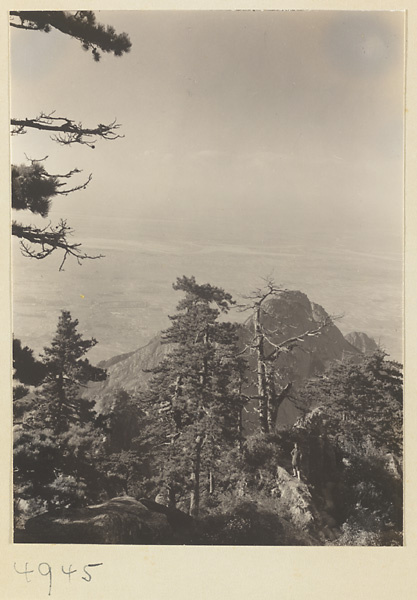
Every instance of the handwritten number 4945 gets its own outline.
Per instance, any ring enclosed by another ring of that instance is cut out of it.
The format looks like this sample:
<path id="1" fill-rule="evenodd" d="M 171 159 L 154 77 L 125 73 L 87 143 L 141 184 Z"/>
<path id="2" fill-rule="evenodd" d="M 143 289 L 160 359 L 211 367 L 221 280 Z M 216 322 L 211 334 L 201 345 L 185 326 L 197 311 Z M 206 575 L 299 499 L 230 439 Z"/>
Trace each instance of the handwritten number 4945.
<path id="1" fill-rule="evenodd" d="M 53 568 L 46 562 L 42 562 L 37 565 L 37 572 L 42 576 L 49 578 L 49 588 L 48 595 L 51 595 L 53 575 Z M 80 578 L 89 583 L 92 579 L 92 576 L 88 569 L 100 566 L 104 563 L 96 563 L 94 564 L 88 564 L 83 566 L 83 574 Z M 26 582 L 30 583 L 32 581 L 28 576 L 36 571 L 33 569 L 29 569 L 29 563 L 25 563 L 25 567 L 23 571 L 18 570 L 14 562 L 14 569 L 17 574 L 25 576 Z M 61 570 L 63 574 L 68 576 L 69 582 L 71 582 L 71 576 L 79 570 L 73 569 L 71 564 L 70 564 L 67 571 L 62 565 Z"/>

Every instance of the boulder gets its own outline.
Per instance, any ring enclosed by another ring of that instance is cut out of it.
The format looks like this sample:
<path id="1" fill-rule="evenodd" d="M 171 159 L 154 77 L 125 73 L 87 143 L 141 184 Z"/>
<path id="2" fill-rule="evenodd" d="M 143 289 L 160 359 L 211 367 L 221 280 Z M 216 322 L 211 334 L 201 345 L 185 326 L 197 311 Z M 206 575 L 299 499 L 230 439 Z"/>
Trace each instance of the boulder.
<path id="1" fill-rule="evenodd" d="M 278 465 L 276 478 L 278 493 L 280 499 L 280 503 L 285 505 L 290 515 L 292 523 L 302 529 L 309 529 L 314 523 L 315 517 L 312 497 L 307 485 L 291 475 L 283 468 Z"/>
<path id="2" fill-rule="evenodd" d="M 387 471 L 396 479 L 400 481 L 402 480 L 403 474 L 402 465 L 400 460 L 395 455 L 391 453 L 387 453 L 385 456 L 385 462 Z"/>
<path id="3" fill-rule="evenodd" d="M 332 515 L 332 498 L 331 494 L 324 506 L 319 507 L 317 501 L 318 500 L 312 492 L 309 484 L 299 480 L 291 475 L 281 466 L 277 466 L 276 483 L 277 481 L 276 494 L 282 507 L 286 510 L 292 524 L 298 530 L 304 531 L 309 537 L 312 544 L 320 544 L 325 543 L 329 540 L 334 540 L 339 534 L 339 532 L 336 521 Z"/>
<path id="4" fill-rule="evenodd" d="M 159 502 L 150 500 L 145 498 L 141 498 L 140 501 L 146 508 L 153 512 L 165 515 L 170 526 L 177 535 L 181 537 L 185 537 L 189 540 L 194 532 L 194 520 L 191 516 L 180 510 L 172 507 L 167 506 Z"/>
<path id="5" fill-rule="evenodd" d="M 38 543 L 126 544 L 168 544 L 181 543 L 181 533 L 179 524 L 173 527 L 164 513 L 151 511 L 142 503 L 130 497 L 125 496 L 112 499 L 102 504 L 80 508 L 69 508 L 44 513 L 28 520 L 25 527 L 29 539 Z"/>

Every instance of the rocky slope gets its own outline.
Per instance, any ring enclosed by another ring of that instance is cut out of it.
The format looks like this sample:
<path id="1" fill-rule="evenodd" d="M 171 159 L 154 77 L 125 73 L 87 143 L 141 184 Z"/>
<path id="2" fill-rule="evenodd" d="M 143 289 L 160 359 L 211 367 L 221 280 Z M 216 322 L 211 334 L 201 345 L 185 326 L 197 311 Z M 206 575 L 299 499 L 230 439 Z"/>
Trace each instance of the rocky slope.
<path id="1" fill-rule="evenodd" d="M 99 412 L 105 412 L 110 409 L 114 396 L 115 391 L 123 389 L 132 394 L 135 394 L 146 388 L 151 375 L 148 371 L 157 366 L 164 357 L 170 351 L 171 345 L 161 343 L 161 337 L 158 335 L 146 345 L 130 353 L 116 356 L 106 361 L 102 361 L 99 366 L 107 370 L 108 376 L 106 380 L 102 382 L 89 382 L 87 393 L 88 397 L 96 401 L 96 407 Z"/>
<path id="2" fill-rule="evenodd" d="M 125 545 L 158 544 L 230 544 L 233 540 L 233 545 L 244 543 L 233 530 L 239 522 L 238 514 L 215 523 L 217 519 L 194 519 L 180 510 L 167 507 L 154 501 L 142 498 L 138 501 L 128 496 L 120 496 L 102 504 L 78 508 L 67 508 L 43 513 L 28 520 L 24 529 L 15 531 L 14 542 L 21 543 L 121 544 Z M 250 517 L 260 524 L 257 545 L 322 545 L 336 537 L 339 532 L 331 515 L 324 509 L 318 510 L 308 484 L 293 477 L 283 467 L 277 467 L 276 486 L 266 511 L 273 529 L 266 531 L 261 530 L 268 524 L 261 521 L 266 509 L 259 505 Z M 240 525 L 248 525 L 248 514 Z"/>
<path id="3" fill-rule="evenodd" d="M 90 506 L 82 508 L 65 508 L 58 511 L 43 513 L 26 521 L 25 530 L 18 532 L 18 542 L 55 543 L 133 544 L 168 544 L 190 542 L 193 534 L 193 523 L 191 517 L 178 510 L 168 508 L 148 500 L 139 501 L 127 496 L 112 499 L 100 505 Z"/>

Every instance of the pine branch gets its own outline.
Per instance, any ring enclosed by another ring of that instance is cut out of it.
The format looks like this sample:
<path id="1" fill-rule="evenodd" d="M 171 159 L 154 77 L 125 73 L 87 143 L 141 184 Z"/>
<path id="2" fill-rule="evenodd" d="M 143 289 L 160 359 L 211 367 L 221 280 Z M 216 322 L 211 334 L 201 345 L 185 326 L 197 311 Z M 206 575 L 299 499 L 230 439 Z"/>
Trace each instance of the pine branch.
<path id="1" fill-rule="evenodd" d="M 67 195 L 73 192 L 82 190 L 86 188 L 92 179 L 92 174 L 90 173 L 86 181 L 83 183 L 73 188 L 62 190 L 58 190 L 58 188 L 65 186 L 67 182 L 59 182 L 59 179 L 70 179 L 74 175 L 82 173 L 82 170 L 75 168 L 71 170 L 64 174 L 52 174 L 47 171 L 42 167 L 42 169 L 39 173 L 39 179 L 45 180 L 49 178 L 55 180 L 54 182 L 56 189 L 53 195 Z M 31 164 L 35 168 L 48 159 L 48 155 L 40 159 L 33 159 L 26 155 L 25 152 L 25 157 Z"/>
<path id="2" fill-rule="evenodd" d="M 85 189 L 91 181 L 92 179 L 92 174 L 90 173 L 86 181 L 83 183 L 79 185 L 69 189 L 60 190 L 56 191 L 56 195 L 67 195 L 73 192 L 78 191 Z M 65 182 L 60 182 L 62 183 L 57 183 L 57 187 L 65 186 Z M 60 176 L 55 176 L 55 175 L 52 177 L 66 177 L 66 175 Z M 81 172 L 77 170 L 75 170 L 70 173 Z"/>
<path id="3" fill-rule="evenodd" d="M 113 26 L 105 26 L 97 22 L 93 11 L 10 11 L 10 25 L 15 28 L 33 31 L 39 31 L 47 33 L 54 29 L 79 41 L 83 49 L 92 52 L 94 60 L 98 62 L 101 57 L 100 51 L 120 56 L 130 51 L 131 45 L 129 37 L 126 33 L 117 34 Z"/>
<path id="4" fill-rule="evenodd" d="M 63 259 L 58 270 L 63 270 L 64 265 L 68 257 L 72 256 L 76 258 L 77 262 L 81 265 L 83 260 L 88 259 L 94 260 L 103 257 L 103 255 L 92 256 L 81 252 L 81 243 L 70 243 L 67 238 L 74 232 L 67 224 L 65 220 L 60 220 L 56 227 L 49 225 L 43 229 L 32 226 L 24 226 L 15 222 L 12 225 L 12 235 L 21 239 L 21 249 L 23 256 L 36 259 L 41 260 L 52 254 L 55 250 L 59 249 L 64 251 Z"/>
<path id="5" fill-rule="evenodd" d="M 41 112 L 37 117 L 30 119 L 29 118 L 21 119 L 11 118 L 12 129 L 11 134 L 16 135 L 26 133 L 26 128 L 36 129 L 42 131 L 53 132 L 57 135 L 52 135 L 51 139 L 62 145 L 70 145 L 76 143 L 87 146 L 94 149 L 98 138 L 112 141 L 119 138 L 125 137 L 116 133 L 120 126 L 115 120 L 109 124 L 99 124 L 92 128 L 84 127 L 81 122 L 77 124 L 74 120 L 64 117 L 60 117 L 54 116 L 55 110 L 48 114 Z"/>

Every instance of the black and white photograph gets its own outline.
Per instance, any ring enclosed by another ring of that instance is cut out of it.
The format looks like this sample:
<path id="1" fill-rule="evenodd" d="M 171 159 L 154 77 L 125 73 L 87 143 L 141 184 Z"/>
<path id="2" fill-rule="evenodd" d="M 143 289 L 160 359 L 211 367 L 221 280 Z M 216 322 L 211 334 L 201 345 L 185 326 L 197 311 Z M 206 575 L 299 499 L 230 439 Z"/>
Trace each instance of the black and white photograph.
<path id="1" fill-rule="evenodd" d="M 404 546 L 403 507 L 404 224 L 406 12 L 397 10 L 10 10 L 10 132 L 13 347 L 13 504 L 13 544 L 393 547 Z"/>

